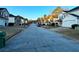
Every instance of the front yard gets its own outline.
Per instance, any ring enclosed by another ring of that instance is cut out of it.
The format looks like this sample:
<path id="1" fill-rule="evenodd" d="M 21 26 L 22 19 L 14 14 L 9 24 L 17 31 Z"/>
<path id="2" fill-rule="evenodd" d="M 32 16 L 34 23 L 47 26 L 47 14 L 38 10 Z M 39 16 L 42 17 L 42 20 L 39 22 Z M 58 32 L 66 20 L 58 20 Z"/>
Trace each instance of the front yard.
<path id="1" fill-rule="evenodd" d="M 75 39 L 79 40 L 79 30 L 67 29 L 69 28 L 65 29 L 62 29 L 55 32 L 57 32 L 65 35 Z"/>
<path id="2" fill-rule="evenodd" d="M 79 30 L 76 30 L 68 28 L 59 27 L 47 26 L 42 27 L 45 28 L 51 31 L 56 31 L 54 32 L 60 33 L 68 37 L 70 37 L 74 39 L 79 40 Z"/>
<path id="3" fill-rule="evenodd" d="M 0 31 L 2 31 L 6 32 L 6 40 L 7 40 L 16 34 L 22 31 L 24 27 L 22 26 L 11 26 L 13 27 L 8 27 L 0 28 Z"/>

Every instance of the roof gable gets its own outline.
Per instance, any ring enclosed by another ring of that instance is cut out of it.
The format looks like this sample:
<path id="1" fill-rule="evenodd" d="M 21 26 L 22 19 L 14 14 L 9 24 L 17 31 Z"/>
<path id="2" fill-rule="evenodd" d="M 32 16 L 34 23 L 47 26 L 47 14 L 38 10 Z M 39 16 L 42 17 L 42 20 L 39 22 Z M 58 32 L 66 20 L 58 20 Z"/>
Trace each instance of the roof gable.
<path id="1" fill-rule="evenodd" d="M 0 10 L 3 10 L 7 8 L 5 8 L 0 8 Z"/>
<path id="2" fill-rule="evenodd" d="M 74 14 L 69 14 L 76 17 L 79 17 L 79 16 Z"/>
<path id="3" fill-rule="evenodd" d="M 68 11 L 64 10 L 62 11 L 66 12 L 69 12 L 74 11 L 79 9 L 79 6 L 78 6 L 70 10 L 66 10 Z"/>
<path id="4" fill-rule="evenodd" d="M 16 17 L 12 14 L 9 14 L 10 17 Z"/>

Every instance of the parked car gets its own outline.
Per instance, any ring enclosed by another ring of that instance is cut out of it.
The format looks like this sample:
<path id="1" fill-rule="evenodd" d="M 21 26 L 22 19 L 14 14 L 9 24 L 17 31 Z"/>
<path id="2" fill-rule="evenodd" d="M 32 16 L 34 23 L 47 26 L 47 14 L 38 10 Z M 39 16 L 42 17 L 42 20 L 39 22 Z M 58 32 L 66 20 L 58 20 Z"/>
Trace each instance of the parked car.
<path id="1" fill-rule="evenodd" d="M 37 26 L 40 27 L 41 27 L 41 23 L 38 23 Z"/>

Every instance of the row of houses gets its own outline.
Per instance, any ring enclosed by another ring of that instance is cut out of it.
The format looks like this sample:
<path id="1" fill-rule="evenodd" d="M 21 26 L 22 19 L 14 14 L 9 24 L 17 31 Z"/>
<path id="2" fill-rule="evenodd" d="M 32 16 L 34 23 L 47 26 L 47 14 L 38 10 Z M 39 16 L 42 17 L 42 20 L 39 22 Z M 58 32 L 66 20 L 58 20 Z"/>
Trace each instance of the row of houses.
<path id="1" fill-rule="evenodd" d="M 27 18 L 23 18 L 23 17 L 18 15 L 16 16 L 12 14 L 10 14 L 6 8 L 0 8 L 0 26 L 11 26 L 18 25 L 16 26 L 20 25 L 27 24 L 28 19 Z"/>
<path id="2" fill-rule="evenodd" d="M 45 16 L 41 19 L 42 18 L 38 18 L 38 22 L 41 23 L 48 25 L 46 24 L 52 24 L 64 27 L 69 27 L 69 28 L 73 26 L 71 25 L 78 24 L 79 26 L 79 7 L 76 7 L 70 10 L 64 10 L 60 7 L 57 7 L 52 13 L 51 15 Z"/>
<path id="3" fill-rule="evenodd" d="M 38 22 L 42 24 L 48 25 L 52 24 L 53 25 L 58 25 L 59 24 L 58 20 L 59 22 L 58 15 L 64 10 L 60 7 L 57 7 L 50 15 L 46 15 L 45 17 L 45 15 L 41 18 L 36 20 L 40 21 Z"/>

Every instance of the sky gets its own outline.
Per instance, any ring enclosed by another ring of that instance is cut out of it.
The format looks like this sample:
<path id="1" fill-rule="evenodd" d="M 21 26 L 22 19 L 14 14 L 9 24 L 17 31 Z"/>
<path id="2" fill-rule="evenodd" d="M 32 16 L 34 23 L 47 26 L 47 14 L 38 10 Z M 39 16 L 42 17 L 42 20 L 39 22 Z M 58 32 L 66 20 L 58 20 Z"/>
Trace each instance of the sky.
<path id="1" fill-rule="evenodd" d="M 30 20 L 35 20 L 39 17 L 41 17 L 45 14 L 48 15 L 52 13 L 53 11 L 57 6 L 0 6 L 0 8 L 7 8 L 7 9 L 9 12 L 10 13 L 14 15 L 19 15 L 25 18 L 28 18 Z M 61 8 L 65 9 L 69 9 L 68 10 L 73 8 L 77 6 L 61 6 Z"/>

